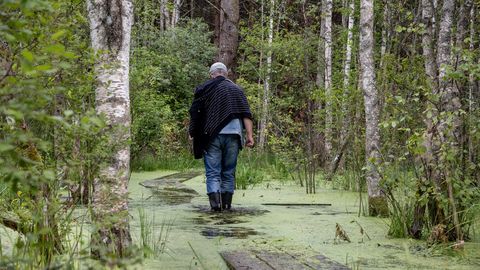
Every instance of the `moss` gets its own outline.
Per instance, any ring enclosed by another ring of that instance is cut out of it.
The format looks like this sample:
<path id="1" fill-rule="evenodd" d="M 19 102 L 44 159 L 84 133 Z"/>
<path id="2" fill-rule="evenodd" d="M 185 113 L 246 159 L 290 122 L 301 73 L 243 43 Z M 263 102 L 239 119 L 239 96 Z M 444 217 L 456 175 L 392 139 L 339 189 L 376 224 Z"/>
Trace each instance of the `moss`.
<path id="1" fill-rule="evenodd" d="M 380 197 L 369 197 L 368 204 L 369 202 L 369 215 L 372 216 L 388 217 L 389 215 L 388 203 L 385 197 L 378 196 Z"/>

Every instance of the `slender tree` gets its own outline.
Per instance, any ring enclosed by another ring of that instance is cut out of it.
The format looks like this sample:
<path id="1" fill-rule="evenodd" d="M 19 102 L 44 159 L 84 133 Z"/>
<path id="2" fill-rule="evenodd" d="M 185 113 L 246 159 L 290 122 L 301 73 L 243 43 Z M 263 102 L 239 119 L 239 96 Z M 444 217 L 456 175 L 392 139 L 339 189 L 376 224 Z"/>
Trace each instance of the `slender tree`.
<path id="1" fill-rule="evenodd" d="M 332 12 L 333 0 L 325 0 L 325 23 L 324 27 L 325 43 L 324 57 L 325 59 L 325 100 L 326 98 L 325 107 L 325 156 L 328 164 L 331 156 L 332 147 L 333 133 L 332 129 L 333 124 L 332 91 Z"/>
<path id="2" fill-rule="evenodd" d="M 448 67 L 451 63 L 451 46 L 453 19 L 455 7 L 455 0 L 444 0 L 442 8 L 442 17 L 440 23 L 437 53 L 437 63 L 439 67 L 437 89 L 434 94 L 439 97 L 440 102 L 437 107 L 441 109 L 437 113 L 446 112 L 450 117 L 440 117 L 439 122 L 433 128 L 431 137 L 433 149 L 432 153 L 434 163 L 432 167 L 434 172 L 433 179 L 436 184 L 436 188 L 441 192 L 446 182 L 448 196 L 457 238 L 462 239 L 462 233 L 460 228 L 456 206 L 453 195 L 453 181 L 455 177 L 451 167 L 444 166 L 446 162 L 441 156 L 441 152 L 442 144 L 446 143 L 450 145 L 448 151 L 452 151 L 454 156 L 458 157 L 460 144 L 462 121 L 459 112 L 461 108 L 460 94 L 458 88 L 454 87 L 452 83 L 447 77 Z M 433 224 L 440 224 L 446 222 L 440 219 Z"/>
<path id="3" fill-rule="evenodd" d="M 433 26 L 433 19 L 434 11 L 432 2 L 429 0 L 422 0 L 422 22 L 425 28 L 424 29 L 422 37 L 422 46 L 424 62 L 424 66 L 428 81 L 432 89 L 436 87 L 437 67 L 433 47 L 433 35 L 434 31 Z M 426 207 L 425 202 L 417 201 L 415 206 L 413 222 L 409 232 L 414 238 L 420 238 L 423 227 Z M 427 150 L 423 158 L 423 159 L 428 161 L 433 156 L 431 144 L 430 133 L 427 133 L 425 139 L 425 145 Z M 426 181 L 427 176 L 424 176 L 417 190 L 417 196 L 423 196 L 423 190 L 429 185 Z M 426 118 L 425 122 L 428 130 L 432 130 L 434 124 L 433 123 L 431 118 Z M 432 207 L 435 204 L 431 203 Z"/>
<path id="4" fill-rule="evenodd" d="M 352 60 L 353 32 L 354 23 L 355 1 L 351 0 L 349 4 L 347 0 L 345 3 L 348 4 L 348 10 L 349 14 L 348 19 L 347 34 L 347 38 L 345 54 L 345 59 L 343 71 L 343 92 L 342 115 L 342 127 L 340 131 L 340 138 L 337 152 L 331 164 L 330 173 L 334 174 L 342 158 L 347 144 L 350 131 L 350 125 L 351 123 L 349 113 L 349 109 L 351 105 L 349 104 L 348 99 L 350 95 L 349 91 L 351 62 Z"/>
<path id="5" fill-rule="evenodd" d="M 124 256 L 131 242 L 129 227 L 128 200 L 128 183 L 130 175 L 130 148 L 128 142 L 130 135 L 129 65 L 130 41 L 130 34 L 133 21 L 133 5 L 131 0 L 88 0 L 87 5 L 88 17 L 90 24 L 90 33 L 92 46 L 97 55 L 95 66 L 96 84 L 96 112 L 105 117 L 109 127 L 108 134 L 110 143 L 113 147 L 111 158 L 105 161 L 98 176 L 94 181 L 94 189 L 92 213 L 96 231 L 92 235 L 92 254 L 96 257 L 102 257 L 107 254 L 116 254 L 120 256 Z"/>
<path id="6" fill-rule="evenodd" d="M 271 79 L 272 53 L 273 36 L 274 28 L 274 18 L 275 4 L 275 0 L 271 0 L 270 7 L 270 11 L 268 33 L 268 45 L 266 69 L 265 78 L 263 88 L 264 89 L 262 99 L 262 108 L 261 117 L 259 125 L 259 142 L 258 144 L 260 149 L 264 149 L 266 142 L 267 124 L 269 116 L 269 109 L 270 91 Z"/>
<path id="7" fill-rule="evenodd" d="M 388 215 L 388 207 L 385 195 L 380 186 L 380 175 L 378 169 L 380 162 L 380 143 L 379 114 L 380 110 L 379 105 L 378 92 L 376 87 L 375 74 L 374 56 L 373 52 L 374 48 L 373 23 L 374 14 L 373 11 L 373 0 L 360 0 L 360 46 L 359 50 L 361 75 L 361 85 L 364 95 L 366 126 L 366 140 L 365 144 L 366 150 L 366 178 L 368 190 L 369 204 L 369 215 L 380 215 L 384 216 Z"/>

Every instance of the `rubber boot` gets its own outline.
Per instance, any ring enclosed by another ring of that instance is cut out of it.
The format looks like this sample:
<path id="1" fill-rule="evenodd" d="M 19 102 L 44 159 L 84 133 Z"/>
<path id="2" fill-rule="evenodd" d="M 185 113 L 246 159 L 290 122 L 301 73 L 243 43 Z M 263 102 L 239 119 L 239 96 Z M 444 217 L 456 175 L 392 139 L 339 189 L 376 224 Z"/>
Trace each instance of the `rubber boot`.
<path id="1" fill-rule="evenodd" d="M 233 194 L 234 193 L 227 192 L 223 192 L 221 198 L 222 196 L 222 209 L 226 210 L 230 210 L 231 209 L 231 205 Z"/>
<path id="2" fill-rule="evenodd" d="M 221 211 L 222 207 L 222 200 L 221 196 L 219 192 L 213 192 L 206 195 L 208 195 L 211 208 L 211 210 L 216 211 L 216 212 Z"/>

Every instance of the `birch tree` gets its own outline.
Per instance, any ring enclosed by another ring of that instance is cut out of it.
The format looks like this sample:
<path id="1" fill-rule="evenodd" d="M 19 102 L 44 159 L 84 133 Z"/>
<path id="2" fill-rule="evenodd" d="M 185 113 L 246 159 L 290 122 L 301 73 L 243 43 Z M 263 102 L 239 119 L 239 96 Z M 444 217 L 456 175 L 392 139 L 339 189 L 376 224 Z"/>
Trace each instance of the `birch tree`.
<path id="1" fill-rule="evenodd" d="M 266 142 L 267 125 L 269 114 L 270 87 L 271 82 L 272 50 L 273 39 L 274 25 L 274 20 L 275 0 L 271 0 L 270 7 L 270 11 L 268 31 L 268 40 L 267 46 L 268 46 L 265 78 L 263 88 L 264 89 L 262 99 L 262 110 L 261 117 L 259 125 L 259 142 L 258 144 L 260 149 L 264 149 Z"/>
<path id="2" fill-rule="evenodd" d="M 440 102 L 436 107 L 440 109 L 435 113 L 440 115 L 440 113 L 445 112 L 444 116 L 439 118 L 439 123 L 433 126 L 429 139 L 431 140 L 433 165 L 431 164 L 433 179 L 436 185 L 437 190 L 441 192 L 446 182 L 447 196 L 448 196 L 457 238 L 462 238 L 455 202 L 453 196 L 453 183 L 454 176 L 450 168 L 445 163 L 444 157 L 441 157 L 441 149 L 446 142 L 449 151 L 454 155 L 458 157 L 460 144 L 459 139 L 461 135 L 462 122 L 458 111 L 461 109 L 460 94 L 458 90 L 447 77 L 448 67 L 451 63 L 451 42 L 452 36 L 453 16 L 455 8 L 455 0 L 444 0 L 442 8 L 442 17 L 440 21 L 437 54 L 437 63 L 439 67 L 437 88 L 433 95 L 438 97 Z M 445 216 L 440 215 L 434 224 L 443 224 Z"/>
<path id="3" fill-rule="evenodd" d="M 108 132 L 109 142 L 113 149 L 111 156 L 102 166 L 98 176 L 94 181 L 93 205 L 92 209 L 93 221 L 95 225 L 95 231 L 92 235 L 92 254 L 96 257 L 102 257 L 109 254 L 126 255 L 127 249 L 131 243 L 131 238 L 129 228 L 128 199 L 128 183 L 130 175 L 130 150 L 128 142 L 130 135 L 129 65 L 130 35 L 133 18 L 133 5 L 131 0 L 88 0 L 87 5 L 88 17 L 90 24 L 91 45 L 98 56 L 95 64 L 96 86 L 95 97 L 97 114 L 105 116 L 109 128 Z"/>
<path id="4" fill-rule="evenodd" d="M 366 127 L 366 140 L 365 145 L 366 149 L 366 177 L 369 201 L 369 215 L 388 215 L 388 207 L 385 195 L 379 185 L 380 179 L 380 175 L 378 169 L 380 161 L 380 143 L 379 114 L 380 110 L 379 105 L 378 92 L 376 87 L 374 57 L 373 51 L 374 47 L 373 24 L 374 13 L 373 12 L 373 0 L 360 0 L 360 44 L 359 49 L 361 76 L 361 86 L 364 96 Z"/>
<path id="5" fill-rule="evenodd" d="M 436 87 L 437 66 L 433 48 L 433 42 L 434 28 L 433 21 L 434 11 L 432 2 L 429 0 L 422 0 L 422 23 L 424 27 L 422 38 L 422 52 L 424 60 L 424 68 L 428 79 L 428 83 L 432 89 Z M 417 201 L 415 206 L 413 222 L 409 233 L 414 237 L 419 239 L 424 224 L 423 220 L 426 208 L 425 204 L 419 201 Z M 427 161 L 432 155 L 431 139 L 430 141 L 429 136 L 427 132 L 425 140 L 426 153 L 423 158 Z M 424 182 L 429 179 L 423 179 L 421 184 L 417 189 L 417 196 L 423 196 L 422 186 L 428 186 L 428 183 Z M 434 125 L 430 118 L 426 118 L 425 121 L 427 127 L 427 131 L 432 129 Z"/>
<path id="6" fill-rule="evenodd" d="M 338 149 L 336 154 L 331 164 L 330 173 L 334 174 L 343 156 L 344 151 L 348 141 L 348 137 L 350 126 L 349 108 L 351 105 L 348 101 L 349 95 L 350 73 L 352 57 L 353 35 L 354 18 L 355 6 L 355 0 L 350 0 L 348 8 L 349 15 L 348 18 L 348 27 L 344 67 L 343 70 L 343 92 L 342 115 L 342 127 L 340 131 L 340 137 Z M 348 4 L 348 1 L 345 3 Z"/>
<path id="7" fill-rule="evenodd" d="M 159 19 L 159 26 L 161 30 L 165 30 L 176 27 L 180 19 L 180 13 L 181 1 L 179 0 L 172 0 L 172 3 L 168 0 L 160 0 L 159 3 L 160 14 Z"/>
<path id="8" fill-rule="evenodd" d="M 325 100 L 326 98 L 325 107 L 325 156 L 327 161 L 330 161 L 332 146 L 333 135 L 332 128 L 333 123 L 332 94 L 332 10 L 333 0 L 325 0 L 325 23 L 324 27 L 325 43 L 325 49 L 324 53 L 325 63 Z"/>

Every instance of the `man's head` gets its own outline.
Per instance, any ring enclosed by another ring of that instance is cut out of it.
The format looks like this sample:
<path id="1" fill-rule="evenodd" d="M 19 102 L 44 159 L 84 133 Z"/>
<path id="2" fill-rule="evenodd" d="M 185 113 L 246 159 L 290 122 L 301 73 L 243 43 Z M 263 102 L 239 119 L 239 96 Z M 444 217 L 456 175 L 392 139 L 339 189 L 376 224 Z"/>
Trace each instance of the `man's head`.
<path id="1" fill-rule="evenodd" d="M 211 79 L 216 77 L 221 76 L 227 77 L 228 73 L 228 70 L 224 63 L 219 62 L 212 64 L 209 71 Z"/>

